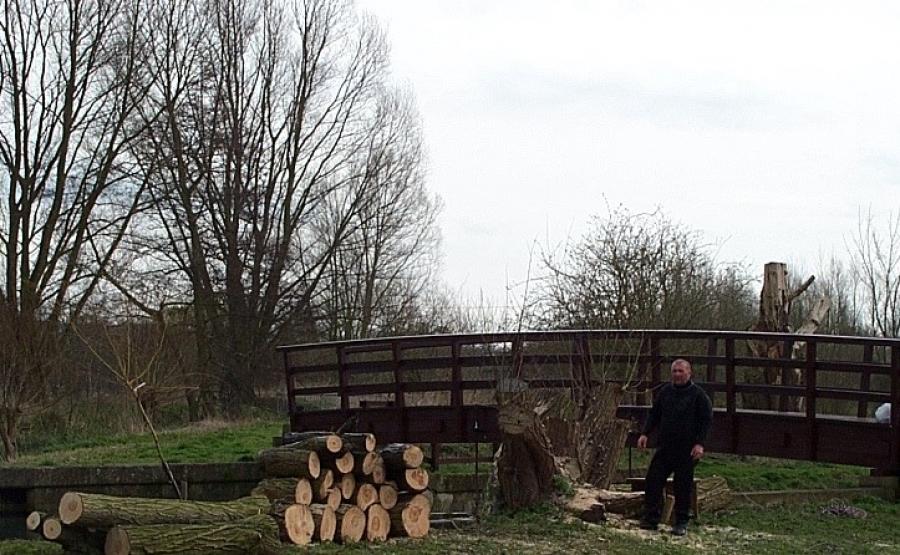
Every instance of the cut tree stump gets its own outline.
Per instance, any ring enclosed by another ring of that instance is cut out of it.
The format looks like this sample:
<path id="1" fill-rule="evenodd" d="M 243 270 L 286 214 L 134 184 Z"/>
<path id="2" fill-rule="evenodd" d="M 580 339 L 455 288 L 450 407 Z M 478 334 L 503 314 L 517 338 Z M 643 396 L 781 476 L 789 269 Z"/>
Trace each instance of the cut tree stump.
<path id="1" fill-rule="evenodd" d="M 382 541 L 386 540 L 391 529 L 391 519 L 387 510 L 381 505 L 376 503 L 368 507 L 366 511 L 366 539 L 369 541 Z"/>
<path id="2" fill-rule="evenodd" d="M 341 543 L 350 543 L 359 542 L 362 538 L 365 532 L 366 526 L 366 516 L 364 512 L 355 505 L 343 504 L 335 511 L 338 532 L 335 537 L 335 541 Z"/>
<path id="3" fill-rule="evenodd" d="M 313 487 L 308 478 L 267 478 L 260 481 L 256 487 L 251 491 L 251 495 L 261 495 L 266 497 L 270 502 L 279 499 L 289 499 L 296 503 L 303 504 L 310 504 L 313 500 Z"/>
<path id="4" fill-rule="evenodd" d="M 551 500 L 553 493 L 553 477 L 556 473 L 556 465 L 553 456 L 550 442 L 543 427 L 537 418 L 533 410 L 527 407 L 527 402 L 510 399 L 501 406 L 498 412 L 498 422 L 501 432 L 501 448 L 496 460 L 497 475 L 501 497 L 506 507 L 513 511 L 534 506 L 541 502 Z M 403 486 L 398 479 L 398 484 L 402 490 Z"/>
<path id="5" fill-rule="evenodd" d="M 185 554 L 198 555 L 245 555 L 253 553 L 275 554 L 281 550 L 278 523 L 269 515 L 258 515 L 252 517 L 215 524 L 184 524 L 118 525 L 109 529 L 105 541 L 105 555 Z"/>
<path id="6" fill-rule="evenodd" d="M 424 454 L 421 448 L 413 444 L 401 443 L 395 443 L 386 445 L 380 449 L 380 454 L 389 473 L 393 471 L 402 471 L 406 469 L 414 469 L 420 467 L 424 461 Z"/>
<path id="7" fill-rule="evenodd" d="M 84 527 L 106 528 L 119 524 L 143 525 L 183 523 L 197 524 L 213 522 L 217 523 L 227 520 L 239 520 L 250 516 L 269 513 L 270 501 L 264 496 L 252 496 L 224 502 L 210 502 L 132 497 L 120 497 L 88 493 L 68 492 L 61 497 L 58 512 L 62 523 Z"/>
<path id="8" fill-rule="evenodd" d="M 426 536 L 430 528 L 430 519 L 431 503 L 424 495 L 417 495 L 399 502 L 389 512 L 391 523 L 391 531 L 394 535 L 418 538 Z"/>
<path id="9" fill-rule="evenodd" d="M 321 463 L 317 452 L 301 449 L 296 449 L 282 446 L 265 449 L 259 452 L 257 459 L 266 475 L 270 477 L 302 477 L 314 479 L 319 477 L 321 470 Z"/>

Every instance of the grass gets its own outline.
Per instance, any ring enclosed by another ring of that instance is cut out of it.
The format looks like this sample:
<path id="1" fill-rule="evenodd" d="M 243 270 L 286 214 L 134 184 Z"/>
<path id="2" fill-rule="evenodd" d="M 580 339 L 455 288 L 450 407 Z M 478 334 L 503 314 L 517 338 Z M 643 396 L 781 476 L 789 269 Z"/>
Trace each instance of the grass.
<path id="1" fill-rule="evenodd" d="M 900 504 L 875 498 L 841 499 L 842 505 L 831 504 L 778 507 L 739 507 L 714 515 L 702 515 L 700 523 L 692 525 L 686 538 L 675 538 L 664 531 L 648 532 L 638 530 L 634 522 L 612 521 L 599 525 L 588 524 L 566 515 L 550 505 L 513 515 L 503 513 L 487 517 L 467 528 L 432 531 L 424 540 L 392 539 L 384 543 L 347 545 L 322 544 L 303 547 L 285 547 L 281 555 L 373 552 L 403 555 L 472 554 L 545 554 L 556 553 L 641 554 L 740 553 L 760 554 L 801 553 L 900 555 L 897 531 L 900 527 Z M 820 487 L 855 487 L 867 468 L 711 454 L 698 466 L 697 476 L 723 475 L 734 490 L 747 491 Z M 259 450 L 271 445 L 273 437 L 281 433 L 282 422 L 272 418 L 235 424 L 211 423 L 162 433 L 160 437 L 168 462 L 251 461 Z M 150 434 L 134 434 L 58 445 L 54 448 L 21 456 L 15 466 L 96 465 L 119 463 L 154 463 L 159 461 Z M 0 541 L 0 555 L 63 555 L 60 546 L 48 542 Z M 865 510 L 865 516 L 836 516 L 823 510 L 836 507 Z M 634 469 L 646 468 L 648 453 L 633 452 L 631 462 Z M 491 461 L 486 455 L 480 470 L 486 472 Z M 465 465 L 456 465 L 454 471 L 466 471 Z M 629 463 L 625 454 L 622 465 Z"/>

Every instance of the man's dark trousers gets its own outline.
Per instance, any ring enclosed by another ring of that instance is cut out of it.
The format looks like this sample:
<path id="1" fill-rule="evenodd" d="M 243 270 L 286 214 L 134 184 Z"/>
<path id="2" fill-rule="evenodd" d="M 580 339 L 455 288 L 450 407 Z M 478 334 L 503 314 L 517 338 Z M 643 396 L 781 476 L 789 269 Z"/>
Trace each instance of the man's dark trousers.
<path id="1" fill-rule="evenodd" d="M 655 524 L 660 522 L 664 487 L 669 476 L 674 473 L 673 487 L 675 498 L 675 510 L 676 524 L 687 524 L 690 518 L 691 502 L 695 461 L 691 457 L 692 445 L 686 449 L 666 447 L 658 449 L 654 455 L 647 473 L 645 484 L 645 518 Z"/>

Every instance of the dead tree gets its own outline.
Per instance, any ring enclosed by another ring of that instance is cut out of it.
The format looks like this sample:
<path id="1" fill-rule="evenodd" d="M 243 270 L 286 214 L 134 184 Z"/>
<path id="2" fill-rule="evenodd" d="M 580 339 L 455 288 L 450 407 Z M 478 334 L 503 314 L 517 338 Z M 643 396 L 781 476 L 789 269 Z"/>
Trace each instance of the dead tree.
<path id="1" fill-rule="evenodd" d="M 787 333 L 792 331 L 789 325 L 790 308 L 793 300 L 806 291 L 816 278 L 811 276 L 793 291 L 789 291 L 786 264 L 774 262 L 765 264 L 763 285 L 760 296 L 759 318 L 750 331 Z M 747 370 L 746 382 L 767 385 L 797 386 L 803 382 L 801 369 L 776 366 L 759 369 Z M 752 393 L 743 395 L 744 408 L 789 411 L 801 411 L 803 407 L 803 397 Z M 776 340 L 752 340 L 747 343 L 751 353 L 757 357 L 782 360 L 788 358 L 796 358 L 801 347 L 801 342 L 788 342 Z M 813 334 L 830 308 L 831 300 L 825 296 L 814 306 L 805 323 L 796 333 Z"/>

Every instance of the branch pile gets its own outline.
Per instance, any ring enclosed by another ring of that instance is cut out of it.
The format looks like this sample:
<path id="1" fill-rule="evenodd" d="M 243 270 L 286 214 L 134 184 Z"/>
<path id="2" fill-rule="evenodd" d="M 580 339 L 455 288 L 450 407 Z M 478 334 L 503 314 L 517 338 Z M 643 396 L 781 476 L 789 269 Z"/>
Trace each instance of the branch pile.
<path id="1" fill-rule="evenodd" d="M 274 554 L 280 552 L 284 544 L 306 545 L 315 542 L 347 543 L 386 540 L 389 536 L 424 537 L 429 533 L 432 493 L 428 490 L 429 474 L 423 467 L 423 451 L 413 444 L 388 444 L 377 450 L 374 434 L 292 433 L 292 443 L 259 451 L 257 459 L 265 476 L 248 497 L 222 502 L 210 502 L 115 496 L 70 491 L 62 496 L 56 515 L 33 512 L 26 520 L 26 528 L 62 545 L 66 552 L 118 555 L 141 554 Z"/>

